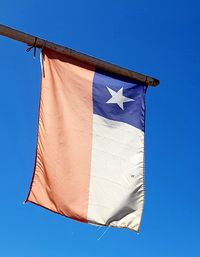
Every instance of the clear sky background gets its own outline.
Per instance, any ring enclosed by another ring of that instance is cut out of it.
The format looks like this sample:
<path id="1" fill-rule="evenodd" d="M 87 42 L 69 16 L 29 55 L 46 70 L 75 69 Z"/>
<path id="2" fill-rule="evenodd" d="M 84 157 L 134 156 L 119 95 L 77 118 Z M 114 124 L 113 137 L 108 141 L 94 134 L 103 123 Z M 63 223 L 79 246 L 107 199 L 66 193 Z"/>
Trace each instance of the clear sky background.
<path id="1" fill-rule="evenodd" d="M 200 95 L 200 4 L 198 0 L 138 1 L 134 0 L 68 1 L 42 1 L 36 0 L 22 1 L 2 0 L 0 10 L 1 23 L 55 42 L 133 70 L 160 78 L 160 87 L 148 89 L 147 102 L 145 172 L 145 205 L 140 234 L 137 234 L 126 229 L 118 229 L 110 228 L 102 238 L 98 240 L 104 229 L 70 220 L 31 204 L 22 205 L 29 191 L 35 156 L 40 80 L 40 71 L 39 58 L 33 60 L 33 53 L 26 53 L 26 45 L 0 36 L 0 184 L 0 257 L 88 257 L 113 256 L 126 257 L 130 256 L 151 257 L 200 257 L 200 153 L 199 149 L 200 141 L 199 133 L 200 129 L 199 101 Z"/>

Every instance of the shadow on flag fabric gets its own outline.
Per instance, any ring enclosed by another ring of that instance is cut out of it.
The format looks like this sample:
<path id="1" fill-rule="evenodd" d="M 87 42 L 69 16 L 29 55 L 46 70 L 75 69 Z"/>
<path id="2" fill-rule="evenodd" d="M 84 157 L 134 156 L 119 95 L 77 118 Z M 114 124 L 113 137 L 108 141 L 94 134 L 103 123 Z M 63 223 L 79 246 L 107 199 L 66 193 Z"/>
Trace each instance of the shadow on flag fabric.
<path id="1" fill-rule="evenodd" d="M 97 70 L 93 67 L 47 49 L 43 50 L 45 76 L 42 76 L 37 146 L 34 172 L 30 189 L 26 202 L 31 202 L 57 213 L 79 221 L 97 225 L 127 228 L 135 231 L 139 230 L 143 208 L 144 196 L 144 184 L 143 180 L 144 162 L 144 137 L 145 115 L 145 100 L 146 86 L 137 84 L 129 79 Z"/>

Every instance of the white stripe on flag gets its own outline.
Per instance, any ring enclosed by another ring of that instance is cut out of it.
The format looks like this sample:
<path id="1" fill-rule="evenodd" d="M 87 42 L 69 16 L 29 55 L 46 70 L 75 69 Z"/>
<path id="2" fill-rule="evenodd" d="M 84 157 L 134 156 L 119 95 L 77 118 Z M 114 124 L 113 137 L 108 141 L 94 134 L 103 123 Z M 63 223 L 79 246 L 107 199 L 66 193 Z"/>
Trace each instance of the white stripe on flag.
<path id="1" fill-rule="evenodd" d="M 121 227 L 127 227 L 136 231 L 138 231 L 142 214 L 144 193 L 143 177 L 144 155 L 144 132 L 128 124 L 121 122 L 110 120 L 95 114 L 93 116 L 93 128 L 92 151 L 91 169 L 89 195 L 88 210 L 88 222 L 89 222 L 101 225 L 107 225 Z"/>

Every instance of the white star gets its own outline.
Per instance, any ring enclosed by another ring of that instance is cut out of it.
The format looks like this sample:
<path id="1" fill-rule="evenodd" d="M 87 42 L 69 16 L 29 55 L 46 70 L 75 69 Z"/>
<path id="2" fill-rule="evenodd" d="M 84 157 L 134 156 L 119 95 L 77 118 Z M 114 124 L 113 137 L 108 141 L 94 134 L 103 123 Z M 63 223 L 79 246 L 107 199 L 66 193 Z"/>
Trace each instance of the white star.
<path id="1" fill-rule="evenodd" d="M 136 100 L 123 96 L 123 87 L 119 90 L 117 92 L 108 87 L 107 88 L 112 97 L 105 103 L 113 103 L 118 104 L 119 107 L 123 110 L 124 110 L 124 103 L 127 102 L 134 101 Z"/>

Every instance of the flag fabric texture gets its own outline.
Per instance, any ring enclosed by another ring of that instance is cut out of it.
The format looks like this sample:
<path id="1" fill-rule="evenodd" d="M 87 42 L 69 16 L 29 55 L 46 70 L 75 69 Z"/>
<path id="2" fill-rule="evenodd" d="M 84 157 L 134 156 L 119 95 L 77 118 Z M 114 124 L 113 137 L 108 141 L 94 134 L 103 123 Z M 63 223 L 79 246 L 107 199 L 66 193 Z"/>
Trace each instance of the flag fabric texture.
<path id="1" fill-rule="evenodd" d="M 57 213 L 79 221 L 97 225 L 128 228 L 135 231 L 139 230 L 143 208 L 144 196 L 144 138 L 145 116 L 145 100 L 146 86 L 137 84 L 129 79 L 98 70 L 93 67 L 48 49 L 44 49 L 44 66 L 45 76 L 42 77 L 39 116 L 37 147 L 34 172 L 29 193 L 26 201 L 31 202 Z"/>

